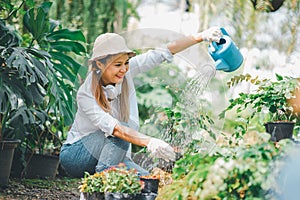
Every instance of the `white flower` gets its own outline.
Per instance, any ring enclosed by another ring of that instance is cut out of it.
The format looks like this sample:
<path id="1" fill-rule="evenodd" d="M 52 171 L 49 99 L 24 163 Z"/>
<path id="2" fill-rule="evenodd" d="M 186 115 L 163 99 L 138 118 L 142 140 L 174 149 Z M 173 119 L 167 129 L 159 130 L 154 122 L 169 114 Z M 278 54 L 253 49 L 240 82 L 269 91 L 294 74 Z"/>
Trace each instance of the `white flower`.
<path id="1" fill-rule="evenodd" d="M 223 178 L 225 179 L 228 175 L 228 171 L 226 169 L 222 168 L 220 168 L 216 175 L 218 175 Z"/>
<path id="2" fill-rule="evenodd" d="M 229 160 L 229 161 L 225 163 L 223 167 L 228 171 L 232 171 L 235 166 L 235 164 L 236 164 L 234 160 Z"/>
<path id="3" fill-rule="evenodd" d="M 224 182 L 222 178 L 221 177 L 220 175 L 219 177 L 217 173 L 212 179 L 212 183 L 213 182 L 215 186 L 219 186 L 223 184 Z"/>
<path id="4" fill-rule="evenodd" d="M 221 157 L 219 158 L 215 161 L 215 164 L 220 166 L 221 168 L 225 163 L 224 158 Z"/>
<path id="5" fill-rule="evenodd" d="M 219 187 L 219 191 L 222 191 L 226 189 L 227 188 L 227 184 L 225 183 L 224 183 L 220 186 Z"/>

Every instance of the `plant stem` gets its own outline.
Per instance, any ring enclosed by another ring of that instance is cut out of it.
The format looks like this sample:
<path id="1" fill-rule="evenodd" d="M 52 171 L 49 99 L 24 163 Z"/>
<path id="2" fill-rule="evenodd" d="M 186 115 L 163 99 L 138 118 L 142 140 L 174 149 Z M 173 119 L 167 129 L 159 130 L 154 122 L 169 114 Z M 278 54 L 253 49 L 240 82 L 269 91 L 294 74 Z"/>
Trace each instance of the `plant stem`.
<path id="1" fill-rule="evenodd" d="M 35 40 L 34 38 L 33 38 L 30 43 L 29 47 L 28 48 L 30 49 L 32 47 Z"/>
<path id="2" fill-rule="evenodd" d="M 21 8 L 25 2 L 25 0 L 23 0 L 21 4 L 20 3 L 19 7 L 11 11 L 7 17 L 8 18 L 3 19 L 5 20 L 8 20 L 11 16 Z"/>

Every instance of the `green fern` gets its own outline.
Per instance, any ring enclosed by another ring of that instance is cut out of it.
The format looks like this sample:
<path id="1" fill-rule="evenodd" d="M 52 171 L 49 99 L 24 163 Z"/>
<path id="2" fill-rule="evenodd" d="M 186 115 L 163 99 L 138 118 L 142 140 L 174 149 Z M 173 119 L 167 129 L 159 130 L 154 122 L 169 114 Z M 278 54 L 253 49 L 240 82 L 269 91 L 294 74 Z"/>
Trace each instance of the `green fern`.
<path id="1" fill-rule="evenodd" d="M 249 82 L 252 84 L 257 85 L 258 85 L 262 82 L 266 81 L 266 79 L 260 80 L 258 78 L 258 76 L 257 76 L 253 78 L 250 74 L 245 74 L 247 75 L 240 74 L 242 75 L 237 75 L 231 78 L 230 81 L 227 82 L 227 85 L 229 88 L 234 86 L 235 85 L 236 85 L 244 81 Z"/>

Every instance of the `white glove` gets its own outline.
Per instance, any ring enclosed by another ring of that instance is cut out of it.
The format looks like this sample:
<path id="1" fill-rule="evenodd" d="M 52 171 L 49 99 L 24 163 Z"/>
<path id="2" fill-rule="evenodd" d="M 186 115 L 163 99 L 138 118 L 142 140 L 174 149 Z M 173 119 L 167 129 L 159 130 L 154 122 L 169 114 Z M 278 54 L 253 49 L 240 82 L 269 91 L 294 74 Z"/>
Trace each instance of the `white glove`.
<path id="1" fill-rule="evenodd" d="M 199 38 L 199 36 L 204 40 L 202 41 L 210 42 L 214 41 L 215 42 L 219 42 L 223 34 L 222 33 L 219 27 L 212 27 L 208 29 L 200 33 L 199 33 L 198 37 L 195 39 L 198 40 L 200 39 L 196 39 Z"/>
<path id="2" fill-rule="evenodd" d="M 175 161 L 176 154 L 175 153 L 173 148 L 167 143 L 159 139 L 153 138 L 151 138 L 147 146 L 147 148 L 151 153 L 152 155 L 156 157 L 161 158 L 167 161 Z"/>

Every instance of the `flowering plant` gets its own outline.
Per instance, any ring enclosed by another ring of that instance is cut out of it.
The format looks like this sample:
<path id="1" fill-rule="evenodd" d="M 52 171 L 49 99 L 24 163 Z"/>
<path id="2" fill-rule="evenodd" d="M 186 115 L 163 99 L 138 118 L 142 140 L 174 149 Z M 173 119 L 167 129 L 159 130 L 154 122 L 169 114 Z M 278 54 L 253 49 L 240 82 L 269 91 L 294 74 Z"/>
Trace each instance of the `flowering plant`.
<path id="1" fill-rule="evenodd" d="M 242 144 L 235 146 L 216 146 L 215 151 L 208 154 L 186 154 L 183 158 L 176 162 L 173 172 L 173 176 L 174 180 L 172 184 L 165 186 L 158 195 L 157 200 L 170 199 L 261 199 L 270 193 L 274 186 L 274 181 L 272 181 L 275 176 L 271 174 L 275 169 L 273 163 L 285 155 L 286 150 L 294 144 L 289 140 L 281 140 L 278 147 L 270 142 L 265 142 L 269 139 L 266 137 L 264 142 L 252 144 Z M 269 136 L 265 133 L 260 133 L 258 136 L 262 134 Z M 258 140 L 262 140 L 261 136 Z"/>
<path id="2" fill-rule="evenodd" d="M 158 175 L 153 175 L 155 174 L 151 175 L 153 174 L 149 175 L 140 176 L 140 178 L 147 179 L 160 179 L 160 176 Z"/>
<path id="3" fill-rule="evenodd" d="M 140 180 L 136 170 L 134 169 L 128 170 L 123 163 L 116 167 L 112 167 L 107 169 L 102 172 L 91 175 L 86 172 L 84 177 L 79 187 L 80 191 L 86 193 L 102 192 L 108 193 L 106 192 L 116 193 L 114 192 L 132 194 L 140 193 L 142 188 L 142 183 Z"/>
<path id="4" fill-rule="evenodd" d="M 104 180 L 104 172 L 98 173 L 94 173 L 96 174 L 91 175 L 87 172 L 86 171 L 84 177 L 81 181 L 81 185 L 79 186 L 80 192 L 87 193 L 103 193 L 104 191 L 103 178 Z"/>

